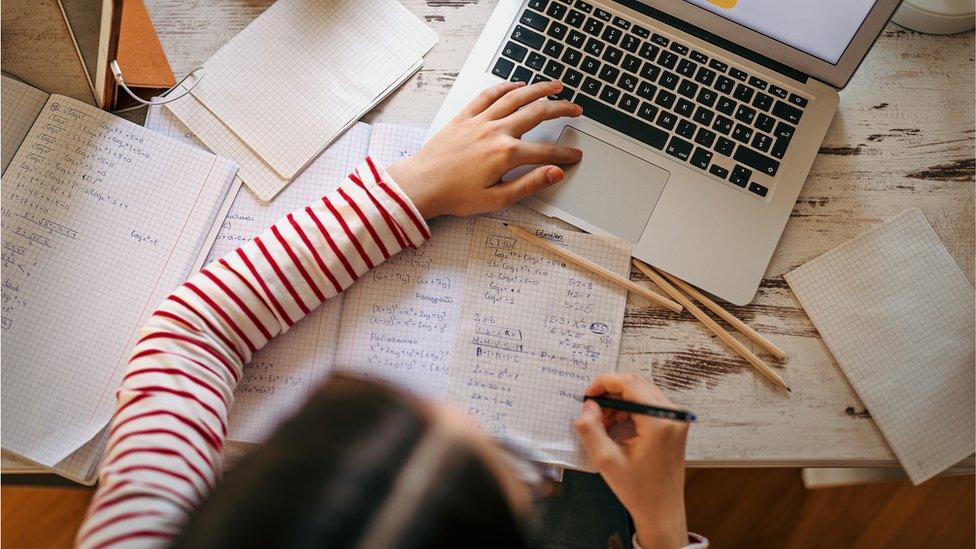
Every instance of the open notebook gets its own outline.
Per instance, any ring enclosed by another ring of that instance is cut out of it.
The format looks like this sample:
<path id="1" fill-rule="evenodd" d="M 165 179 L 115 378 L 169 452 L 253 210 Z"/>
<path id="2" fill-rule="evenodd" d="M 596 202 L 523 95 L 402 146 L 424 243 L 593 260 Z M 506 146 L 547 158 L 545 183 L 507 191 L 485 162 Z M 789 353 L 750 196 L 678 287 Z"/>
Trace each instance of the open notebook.
<path id="1" fill-rule="evenodd" d="M 437 35 L 414 15 L 395 0 L 279 0 L 205 62 L 206 74 L 190 94 L 168 106 L 210 149 L 241 164 L 241 178 L 261 200 L 270 200 L 345 130 L 420 68 L 423 56 L 437 42 Z"/>
<path id="2" fill-rule="evenodd" d="M 87 480 L 99 451 L 88 447 L 71 463 L 61 463 L 101 431 L 111 416 L 122 371 L 139 330 L 152 309 L 203 260 L 213 222 L 234 178 L 236 165 L 193 146 L 163 136 L 65 96 L 49 95 L 11 78 L 2 77 L 2 267 L 2 424 L 3 448 L 78 480 Z"/>
<path id="3" fill-rule="evenodd" d="M 580 405 L 574 398 L 598 374 L 616 369 L 626 293 L 520 242 L 495 219 L 441 218 L 432 223 L 432 238 L 417 250 L 405 250 L 371 271 L 340 296 L 333 298 L 256 354 L 244 373 L 231 414 L 230 439 L 259 443 L 316 388 L 329 373 L 339 371 L 397 386 L 420 396 L 459 403 L 481 420 L 493 434 L 534 450 L 538 459 L 579 468 L 586 467 L 571 427 Z M 384 124 L 358 124 L 350 129 L 270 203 L 263 203 L 248 190 L 242 188 L 222 227 L 209 258 L 219 257 L 262 231 L 279 218 L 330 191 L 368 154 L 385 166 L 414 153 L 422 144 L 424 130 Z M 629 273 L 630 246 L 620 240 L 583 234 L 562 222 L 516 205 L 494 216 L 529 227 L 535 227 L 579 253 L 622 274 Z M 168 110 L 153 110 L 146 126 L 180 137 L 187 131 Z M 484 379 L 484 367 L 498 372 L 509 359 L 520 363 L 522 374 L 495 381 Z M 493 328 L 478 319 L 490 317 L 499 319 Z M 482 299 L 484 292 L 496 292 L 499 299 Z M 494 255 L 500 253 L 503 267 L 495 268 Z"/>

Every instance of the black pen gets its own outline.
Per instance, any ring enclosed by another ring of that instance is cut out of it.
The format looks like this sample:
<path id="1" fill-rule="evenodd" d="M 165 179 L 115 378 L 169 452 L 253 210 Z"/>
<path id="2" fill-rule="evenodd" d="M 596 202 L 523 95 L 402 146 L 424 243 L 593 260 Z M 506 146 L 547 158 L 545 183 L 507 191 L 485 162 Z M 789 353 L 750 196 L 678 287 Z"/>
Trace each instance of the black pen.
<path id="1" fill-rule="evenodd" d="M 591 400 L 595 402 L 603 408 L 606 408 L 642 414 L 658 418 L 689 422 L 695 422 L 697 418 L 696 414 L 689 411 L 680 410 L 644 404 L 623 400 L 600 396 L 584 396 L 583 400 Z"/>

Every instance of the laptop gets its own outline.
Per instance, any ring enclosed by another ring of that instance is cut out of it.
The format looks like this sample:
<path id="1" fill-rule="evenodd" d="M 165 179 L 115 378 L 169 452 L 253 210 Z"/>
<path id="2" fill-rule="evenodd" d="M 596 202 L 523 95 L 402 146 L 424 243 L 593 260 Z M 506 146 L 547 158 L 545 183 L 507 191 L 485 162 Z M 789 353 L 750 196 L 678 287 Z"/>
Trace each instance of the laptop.
<path id="1" fill-rule="evenodd" d="M 613 235 L 632 241 L 634 256 L 736 305 L 752 301 L 839 102 L 838 91 L 846 85 L 897 6 L 900 0 L 619 0 L 500 0 L 434 121 L 429 136 L 434 134 L 483 89 L 504 80 L 533 82 L 558 79 L 566 85 L 559 97 L 583 106 L 583 117 L 548 121 L 522 137 L 528 141 L 555 142 L 583 149 L 583 161 L 567 168 L 565 180 L 522 203 L 592 233 Z"/>

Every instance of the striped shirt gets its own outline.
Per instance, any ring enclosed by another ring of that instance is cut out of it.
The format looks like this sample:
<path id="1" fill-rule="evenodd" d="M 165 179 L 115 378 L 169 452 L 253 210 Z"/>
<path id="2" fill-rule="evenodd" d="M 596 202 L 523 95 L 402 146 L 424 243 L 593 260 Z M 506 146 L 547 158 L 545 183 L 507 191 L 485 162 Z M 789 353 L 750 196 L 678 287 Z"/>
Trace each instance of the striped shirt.
<path id="1" fill-rule="evenodd" d="M 161 546 L 176 536 L 188 515 L 206 497 L 220 477 L 229 412 L 243 368 L 255 352 L 329 298 L 337 295 L 370 269 L 406 247 L 414 248 L 430 237 L 428 226 L 408 197 L 379 165 L 368 157 L 335 191 L 278 221 L 265 232 L 206 267 L 179 287 L 155 310 L 142 331 L 124 375 L 110 429 L 110 437 L 99 477 L 99 486 L 76 540 L 80 547 Z"/>

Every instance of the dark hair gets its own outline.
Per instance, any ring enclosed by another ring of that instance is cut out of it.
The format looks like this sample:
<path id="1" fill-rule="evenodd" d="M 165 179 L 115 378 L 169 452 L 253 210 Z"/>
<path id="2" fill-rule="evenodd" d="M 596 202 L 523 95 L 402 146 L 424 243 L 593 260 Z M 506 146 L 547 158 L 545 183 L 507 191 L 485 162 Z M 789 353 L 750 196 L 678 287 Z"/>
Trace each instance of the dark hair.
<path id="1" fill-rule="evenodd" d="M 429 417 L 415 399 L 379 385 L 337 375 L 324 385 L 298 413 L 284 423 L 269 440 L 237 463 L 189 519 L 174 547 L 352 547 L 365 546 L 402 549 L 453 547 L 526 547 L 524 533 L 495 475 L 469 443 L 453 439 L 437 464 L 432 482 L 418 481 L 408 465 L 417 448 L 434 437 Z M 375 535 L 383 527 L 393 540 L 366 543 L 366 534 Z M 394 490 L 395 485 L 412 482 L 421 484 L 409 490 Z M 396 518 L 390 526 L 391 511 Z"/>

